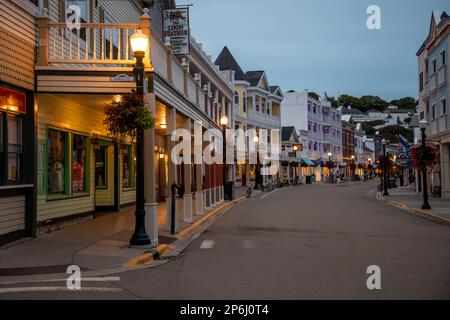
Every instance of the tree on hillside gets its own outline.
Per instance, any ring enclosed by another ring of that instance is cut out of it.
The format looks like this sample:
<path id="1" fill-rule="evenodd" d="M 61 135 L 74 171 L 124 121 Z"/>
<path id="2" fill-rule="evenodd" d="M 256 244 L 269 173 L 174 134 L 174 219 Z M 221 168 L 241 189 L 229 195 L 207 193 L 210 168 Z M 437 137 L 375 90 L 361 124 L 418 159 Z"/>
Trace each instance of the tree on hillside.
<path id="1" fill-rule="evenodd" d="M 344 94 L 342 95 L 340 95 L 338 99 L 340 105 L 347 107 L 349 106 L 354 107 L 360 109 L 362 106 L 360 99 L 356 97 Z"/>
<path id="2" fill-rule="evenodd" d="M 315 92 L 311 91 L 309 93 L 308 91 L 308 96 L 318 101 L 320 100 L 320 96 Z"/>
<path id="3" fill-rule="evenodd" d="M 384 120 L 374 120 L 376 121 L 372 121 L 362 122 L 361 125 L 362 129 L 364 130 L 367 135 L 374 135 L 376 132 L 375 126 L 382 125 L 385 123 Z"/>
<path id="4" fill-rule="evenodd" d="M 367 111 L 371 109 L 374 109 L 379 111 L 383 111 L 387 108 L 388 104 L 388 102 L 387 102 L 378 96 L 365 95 L 367 96 L 361 96 L 360 100 L 363 110 L 361 111 Z"/>
<path id="5" fill-rule="evenodd" d="M 390 104 L 393 105 L 397 106 L 400 109 L 411 109 L 415 108 L 418 103 L 417 102 L 413 97 L 406 97 L 399 99 L 390 101 Z"/>
<path id="6" fill-rule="evenodd" d="M 328 96 L 328 101 L 330 101 L 330 102 L 332 106 L 332 107 L 337 108 L 339 107 L 339 101 L 337 100 L 332 96 L 330 96 L 329 98 Z"/>
<path id="7" fill-rule="evenodd" d="M 379 132 L 380 136 L 385 139 L 390 141 L 391 143 L 397 141 L 397 136 L 395 135 L 400 134 L 410 142 L 414 142 L 414 135 L 412 130 L 404 128 L 404 127 L 397 125 L 391 125 L 380 129 Z"/>

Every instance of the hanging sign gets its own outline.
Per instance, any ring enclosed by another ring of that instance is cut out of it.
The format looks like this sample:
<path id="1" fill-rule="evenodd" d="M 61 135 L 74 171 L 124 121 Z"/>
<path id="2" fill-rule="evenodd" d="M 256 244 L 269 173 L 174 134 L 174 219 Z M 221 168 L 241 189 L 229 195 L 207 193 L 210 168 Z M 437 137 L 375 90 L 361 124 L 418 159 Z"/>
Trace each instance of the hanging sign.
<path id="1" fill-rule="evenodd" d="M 25 94 L 5 88 L 0 87 L 0 109 L 2 109 L 17 112 L 21 112 L 25 113 L 26 111 L 26 98 Z"/>
<path id="2" fill-rule="evenodd" d="M 170 38 L 170 42 L 173 49 L 173 53 L 177 55 L 190 55 L 190 41 L 189 18 L 189 7 L 178 7 L 174 9 L 167 9 L 163 10 L 163 35 L 164 39 Z"/>

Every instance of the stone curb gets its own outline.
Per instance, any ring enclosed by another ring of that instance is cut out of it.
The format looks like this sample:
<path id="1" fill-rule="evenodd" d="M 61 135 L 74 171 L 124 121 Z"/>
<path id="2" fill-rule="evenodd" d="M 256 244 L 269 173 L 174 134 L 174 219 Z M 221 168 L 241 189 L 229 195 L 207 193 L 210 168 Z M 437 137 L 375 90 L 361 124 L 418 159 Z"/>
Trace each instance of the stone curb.
<path id="1" fill-rule="evenodd" d="M 381 201 L 383 201 L 390 205 L 392 205 L 404 210 L 406 210 L 417 216 L 424 218 L 431 221 L 450 226 L 450 219 L 445 218 L 426 211 L 419 208 L 411 208 L 406 205 L 402 202 L 397 200 L 391 200 L 387 199 L 383 196 L 381 192 L 378 191 L 376 194 L 376 198 Z"/>
<path id="2" fill-rule="evenodd" d="M 154 251 L 145 253 L 141 255 L 134 257 L 123 266 L 129 268 L 134 268 L 141 265 L 146 265 L 151 266 L 153 262 L 159 261 L 164 257 L 169 257 L 173 258 L 179 255 L 191 242 L 185 240 L 193 240 L 203 232 L 205 228 L 199 229 L 207 223 L 210 222 L 206 227 L 207 227 L 218 217 L 236 204 L 241 202 L 247 198 L 244 195 L 232 201 L 223 203 L 219 206 L 200 219 L 179 232 L 176 236 L 177 240 L 171 245 L 159 245 Z M 168 259 L 164 262 L 170 261 Z"/>

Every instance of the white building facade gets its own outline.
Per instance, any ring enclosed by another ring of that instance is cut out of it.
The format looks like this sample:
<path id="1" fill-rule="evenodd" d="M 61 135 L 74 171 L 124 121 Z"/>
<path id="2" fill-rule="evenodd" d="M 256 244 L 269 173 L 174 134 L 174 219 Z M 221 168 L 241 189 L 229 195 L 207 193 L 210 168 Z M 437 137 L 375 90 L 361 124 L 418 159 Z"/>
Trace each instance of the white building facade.
<path id="1" fill-rule="evenodd" d="M 342 139 L 341 112 L 337 109 L 333 108 L 327 99 L 326 95 L 319 101 L 309 96 L 307 90 L 303 91 L 289 91 L 284 94 L 284 99 L 281 104 L 281 120 L 283 126 L 294 126 L 299 130 L 304 130 L 308 132 L 307 142 L 303 147 L 310 160 L 314 163 L 314 173 L 316 181 L 321 181 L 325 161 L 329 160 L 329 152 L 333 161 L 342 162 Z"/>

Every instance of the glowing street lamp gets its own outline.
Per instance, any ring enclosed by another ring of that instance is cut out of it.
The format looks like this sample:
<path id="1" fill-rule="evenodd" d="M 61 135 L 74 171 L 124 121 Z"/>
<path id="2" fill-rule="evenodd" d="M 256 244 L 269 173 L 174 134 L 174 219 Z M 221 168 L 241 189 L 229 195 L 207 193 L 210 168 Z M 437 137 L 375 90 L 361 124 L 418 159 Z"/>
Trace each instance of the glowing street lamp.
<path id="1" fill-rule="evenodd" d="M 143 144 L 144 133 L 142 129 L 138 129 L 136 137 L 136 159 L 136 195 L 135 230 L 130 241 L 130 245 L 147 245 L 151 243 L 150 239 L 146 231 L 145 224 L 145 214 L 144 173 L 144 161 L 143 157 L 144 153 L 144 142 Z M 148 47 L 148 38 L 139 28 L 130 38 L 131 48 L 136 59 L 136 63 L 133 72 L 135 76 L 136 86 L 136 93 L 141 102 L 143 101 L 144 87 L 144 68 L 143 59 Z"/>
<path id="2" fill-rule="evenodd" d="M 145 55 L 146 52 L 148 47 L 148 37 L 143 33 L 141 29 L 138 29 L 130 38 L 131 48 L 136 58 L 137 56 L 138 55 Z"/>
<path id="3" fill-rule="evenodd" d="M 225 191 L 226 177 L 227 166 L 226 163 L 226 128 L 228 124 L 228 117 L 224 114 L 223 114 L 220 119 L 220 125 L 222 126 L 223 136 L 223 163 L 222 167 L 223 171 L 223 185 Z"/>
<path id="4" fill-rule="evenodd" d="M 388 196 L 389 196 L 388 190 L 387 171 L 387 166 L 386 147 L 387 141 L 384 139 L 382 139 L 381 144 L 382 142 L 383 154 L 383 195 Z"/>

